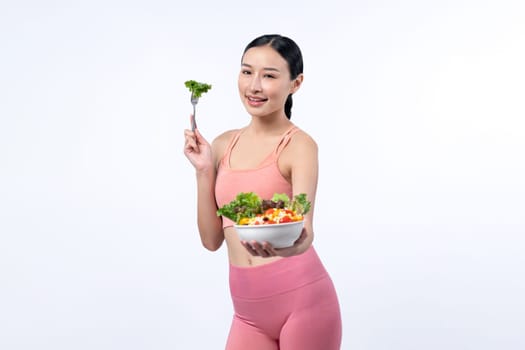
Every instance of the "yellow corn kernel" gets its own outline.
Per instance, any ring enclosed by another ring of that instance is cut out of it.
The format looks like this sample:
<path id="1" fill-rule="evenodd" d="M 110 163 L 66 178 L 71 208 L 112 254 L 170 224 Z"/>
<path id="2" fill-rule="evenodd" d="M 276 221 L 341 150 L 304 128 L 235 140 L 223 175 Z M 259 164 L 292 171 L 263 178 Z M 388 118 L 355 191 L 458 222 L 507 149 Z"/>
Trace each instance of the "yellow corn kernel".
<path id="1" fill-rule="evenodd" d="M 239 221 L 239 225 L 248 225 L 250 223 L 250 219 L 248 218 L 243 218 Z"/>

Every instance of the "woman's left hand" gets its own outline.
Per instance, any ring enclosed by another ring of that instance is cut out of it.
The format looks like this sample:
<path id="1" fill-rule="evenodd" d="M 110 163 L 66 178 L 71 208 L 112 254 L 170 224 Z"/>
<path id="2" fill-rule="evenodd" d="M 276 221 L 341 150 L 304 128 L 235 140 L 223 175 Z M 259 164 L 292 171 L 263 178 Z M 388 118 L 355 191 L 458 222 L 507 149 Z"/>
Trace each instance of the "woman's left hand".
<path id="1" fill-rule="evenodd" d="M 255 256 L 266 257 L 272 257 L 276 256 L 287 257 L 299 254 L 298 253 L 298 246 L 306 239 L 307 235 L 306 231 L 304 228 L 300 236 L 294 243 L 292 246 L 284 248 L 275 248 L 268 242 L 264 242 L 260 243 L 254 240 L 250 241 L 241 241 L 241 244 L 249 251 L 251 255 Z"/>

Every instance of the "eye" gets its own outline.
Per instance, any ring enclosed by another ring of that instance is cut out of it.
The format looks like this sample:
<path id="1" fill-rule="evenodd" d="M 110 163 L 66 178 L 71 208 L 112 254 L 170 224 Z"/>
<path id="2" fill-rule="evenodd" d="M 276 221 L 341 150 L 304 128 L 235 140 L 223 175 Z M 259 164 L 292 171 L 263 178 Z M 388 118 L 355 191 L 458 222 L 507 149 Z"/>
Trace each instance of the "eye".
<path id="1" fill-rule="evenodd" d="M 249 75 L 252 73 L 248 70 L 241 70 L 241 73 L 244 75 Z"/>
<path id="2" fill-rule="evenodd" d="M 267 78 L 273 79 L 276 77 L 274 75 L 270 74 L 265 74 L 264 77 Z"/>

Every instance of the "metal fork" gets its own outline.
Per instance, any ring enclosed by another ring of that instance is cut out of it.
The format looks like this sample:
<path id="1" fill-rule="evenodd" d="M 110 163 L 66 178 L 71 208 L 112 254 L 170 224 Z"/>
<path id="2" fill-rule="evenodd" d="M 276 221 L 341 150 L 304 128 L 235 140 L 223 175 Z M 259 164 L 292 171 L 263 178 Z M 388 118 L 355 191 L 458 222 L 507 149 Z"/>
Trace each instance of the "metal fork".
<path id="1" fill-rule="evenodd" d="M 192 92 L 190 100 L 193 107 L 193 113 L 191 121 L 191 125 L 192 131 L 195 131 L 196 127 L 197 127 L 196 122 L 195 116 L 196 114 L 196 106 L 198 102 L 199 98 L 194 96 L 194 95 Z"/>

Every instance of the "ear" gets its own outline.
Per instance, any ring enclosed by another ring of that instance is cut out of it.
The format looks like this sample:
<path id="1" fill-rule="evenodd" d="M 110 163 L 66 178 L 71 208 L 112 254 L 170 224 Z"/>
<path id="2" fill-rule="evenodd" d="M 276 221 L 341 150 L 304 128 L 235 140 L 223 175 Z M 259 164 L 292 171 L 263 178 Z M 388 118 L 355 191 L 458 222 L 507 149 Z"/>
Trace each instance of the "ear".
<path id="1" fill-rule="evenodd" d="M 290 94 L 294 94 L 300 87 L 304 79 L 304 75 L 301 73 L 291 82 L 291 85 Z"/>

